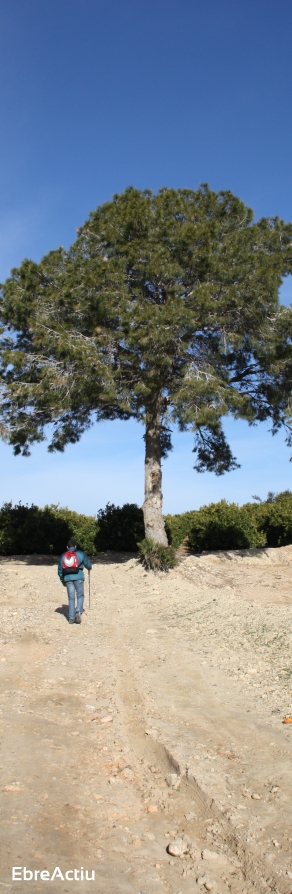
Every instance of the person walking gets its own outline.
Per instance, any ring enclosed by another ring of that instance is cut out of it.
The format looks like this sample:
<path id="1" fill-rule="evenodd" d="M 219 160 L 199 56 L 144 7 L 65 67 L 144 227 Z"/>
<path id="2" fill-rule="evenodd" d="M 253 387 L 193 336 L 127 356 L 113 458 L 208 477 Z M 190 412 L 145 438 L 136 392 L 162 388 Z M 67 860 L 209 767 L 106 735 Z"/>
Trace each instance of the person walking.
<path id="1" fill-rule="evenodd" d="M 58 574 L 62 583 L 67 589 L 69 612 L 69 624 L 75 623 L 80 624 L 83 611 L 84 595 L 84 576 L 83 567 L 90 571 L 92 567 L 90 560 L 84 551 L 78 549 L 75 540 L 70 539 L 67 545 L 67 549 L 60 557 L 58 565 Z M 77 605 L 75 609 L 75 596 L 77 599 Z"/>

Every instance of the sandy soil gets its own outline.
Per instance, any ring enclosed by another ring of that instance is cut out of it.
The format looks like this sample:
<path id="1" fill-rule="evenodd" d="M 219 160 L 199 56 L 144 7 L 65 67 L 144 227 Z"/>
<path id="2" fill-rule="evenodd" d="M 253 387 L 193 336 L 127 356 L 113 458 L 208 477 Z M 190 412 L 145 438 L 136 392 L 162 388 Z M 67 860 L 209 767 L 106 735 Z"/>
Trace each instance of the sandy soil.
<path id="1" fill-rule="evenodd" d="M 276 550 L 255 550 L 186 557 L 176 570 L 167 575 L 146 574 L 134 557 L 110 555 L 96 559 L 91 576 L 91 609 L 87 595 L 82 624 L 69 626 L 65 607 L 66 593 L 58 581 L 55 564 L 41 557 L 1 559 L 0 592 L 2 601 L 0 709 L 1 749 L 1 885 L 13 890 L 114 894 L 193 894 L 200 889 L 214 894 L 264 892 L 292 893 L 292 812 L 291 747 L 292 725 L 282 723 L 292 712 L 291 605 L 292 546 Z M 51 877 L 56 866 L 65 878 L 12 881 L 12 866 L 40 872 L 46 870 Z M 168 850 L 178 838 L 180 855 L 171 855 Z M 69 878 L 75 868 L 77 879 Z"/>

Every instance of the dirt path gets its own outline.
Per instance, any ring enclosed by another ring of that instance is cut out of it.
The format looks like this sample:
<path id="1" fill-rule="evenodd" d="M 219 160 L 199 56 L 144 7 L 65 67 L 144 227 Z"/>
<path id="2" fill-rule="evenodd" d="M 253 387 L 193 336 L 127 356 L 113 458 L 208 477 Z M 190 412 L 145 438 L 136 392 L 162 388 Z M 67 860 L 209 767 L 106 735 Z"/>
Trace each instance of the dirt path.
<path id="1" fill-rule="evenodd" d="M 8 890 L 43 892 L 56 867 L 58 871 L 49 885 L 48 891 L 104 894 L 193 894 L 200 889 L 218 894 L 250 894 L 256 892 L 292 893 L 292 833 L 291 726 L 281 721 L 292 712 L 291 607 L 292 546 L 277 550 L 251 551 L 186 558 L 175 572 L 162 576 L 147 575 L 133 558 L 110 556 L 94 563 L 90 612 L 87 605 L 81 626 L 69 626 L 62 607 L 66 594 L 58 582 L 56 567 L 41 558 L 2 560 L 0 582 L 2 604 L 0 709 L 1 760 L 1 885 Z M 179 839 L 180 856 L 171 855 L 166 849 Z M 46 872 L 47 876 L 30 879 L 30 873 Z M 12 867 L 19 868 L 13 881 Z"/>

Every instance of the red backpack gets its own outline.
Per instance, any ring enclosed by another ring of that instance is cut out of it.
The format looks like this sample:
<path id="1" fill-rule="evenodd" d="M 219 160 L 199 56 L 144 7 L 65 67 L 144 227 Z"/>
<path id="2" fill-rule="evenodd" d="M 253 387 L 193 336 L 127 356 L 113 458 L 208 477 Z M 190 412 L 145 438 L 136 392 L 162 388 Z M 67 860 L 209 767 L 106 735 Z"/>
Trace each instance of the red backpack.
<path id="1" fill-rule="evenodd" d="M 76 551 L 71 550 L 65 552 L 62 558 L 62 567 L 63 573 L 77 573 L 80 567 L 80 563 Z"/>

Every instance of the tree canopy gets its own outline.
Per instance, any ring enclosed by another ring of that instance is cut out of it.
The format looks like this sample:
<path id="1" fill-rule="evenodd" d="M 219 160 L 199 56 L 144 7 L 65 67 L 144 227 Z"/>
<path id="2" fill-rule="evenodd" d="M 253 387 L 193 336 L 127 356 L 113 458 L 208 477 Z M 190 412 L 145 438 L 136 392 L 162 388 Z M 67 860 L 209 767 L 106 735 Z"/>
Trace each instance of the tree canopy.
<path id="1" fill-rule="evenodd" d="M 219 475 L 237 465 L 225 438 L 221 419 L 229 414 L 253 424 L 269 418 L 274 432 L 284 423 L 290 441 L 292 364 L 291 343 L 292 309 L 279 306 L 279 288 L 285 275 L 292 272 L 292 225 L 276 218 L 253 221 L 253 212 L 229 191 L 215 193 L 205 184 L 196 191 L 163 189 L 156 194 L 129 188 L 91 213 L 70 250 L 54 249 L 37 264 L 26 259 L 2 287 L 0 310 L 2 325 L 1 352 L 1 432 L 17 453 L 28 454 L 33 443 L 45 438 L 48 424 L 54 430 L 48 450 L 63 450 L 68 442 L 76 442 L 94 420 L 134 418 L 145 423 L 146 465 L 144 514 L 147 532 L 159 542 L 166 542 L 161 513 L 161 459 L 171 447 L 171 425 L 195 431 L 196 470 L 213 470 Z"/>

